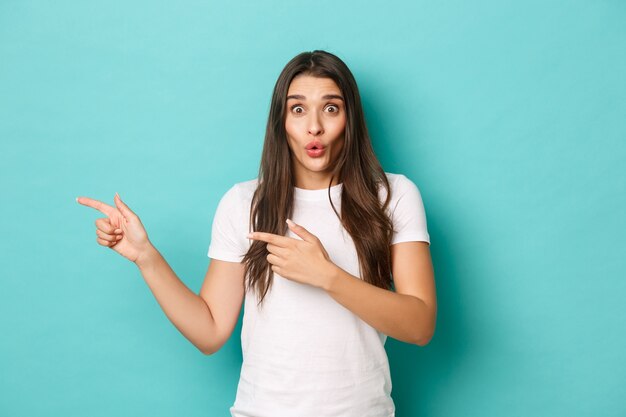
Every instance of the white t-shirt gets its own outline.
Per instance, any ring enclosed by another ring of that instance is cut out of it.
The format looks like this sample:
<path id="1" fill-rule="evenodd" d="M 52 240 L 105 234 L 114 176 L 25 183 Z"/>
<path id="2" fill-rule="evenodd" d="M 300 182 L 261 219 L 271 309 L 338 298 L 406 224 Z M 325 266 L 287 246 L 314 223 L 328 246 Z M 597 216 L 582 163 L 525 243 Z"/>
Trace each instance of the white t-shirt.
<path id="1" fill-rule="evenodd" d="M 310 417 L 389 417 L 395 415 L 395 405 L 390 395 L 392 387 L 388 360 L 384 346 L 386 337 L 336 301 L 322 289 L 292 281 L 274 273 L 274 281 L 261 308 L 257 308 L 256 294 L 251 290 L 246 293 L 241 337 L 243 361 L 235 402 L 230 410 L 233 417 L 278 417 L 287 416 Z M 359 277 L 357 252 L 350 236 L 341 225 L 329 202 L 327 189 L 311 190 L 295 188 L 293 221 L 318 237 L 334 263 L 354 276 Z M 254 179 L 233 185 L 220 200 L 213 222 L 211 243 L 208 252 L 210 258 L 240 263 L 252 242 L 245 237 L 250 230 L 249 216 L 251 199 L 258 182 Z M 417 186 L 404 175 L 387 173 L 391 189 L 392 197 L 388 210 L 394 225 L 392 244 L 407 241 L 424 241 L 430 243 L 423 203 Z M 342 184 L 331 187 L 331 199 L 340 213 Z M 288 230 L 288 237 L 300 238 Z M 386 194 L 381 188 L 380 199 Z"/>

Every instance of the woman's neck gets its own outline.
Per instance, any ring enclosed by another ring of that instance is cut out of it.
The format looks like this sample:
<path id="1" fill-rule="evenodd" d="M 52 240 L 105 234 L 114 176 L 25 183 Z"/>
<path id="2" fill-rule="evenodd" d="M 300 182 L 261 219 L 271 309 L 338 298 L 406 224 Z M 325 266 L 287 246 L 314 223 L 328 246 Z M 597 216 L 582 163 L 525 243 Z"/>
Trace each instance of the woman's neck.
<path id="1" fill-rule="evenodd" d="M 325 174 L 319 173 L 323 175 L 296 175 L 295 182 L 295 187 L 308 190 L 315 190 L 324 189 L 328 188 L 331 177 L 330 174 L 323 173 Z M 334 177 L 331 186 L 334 186 L 339 184 L 337 177 Z"/>

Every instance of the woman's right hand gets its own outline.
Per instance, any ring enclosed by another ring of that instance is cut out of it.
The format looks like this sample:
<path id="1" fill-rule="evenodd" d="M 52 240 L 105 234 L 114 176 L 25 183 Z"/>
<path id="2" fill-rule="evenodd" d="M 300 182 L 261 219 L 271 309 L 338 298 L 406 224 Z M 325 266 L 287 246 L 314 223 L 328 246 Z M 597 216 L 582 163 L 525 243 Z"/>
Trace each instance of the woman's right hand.
<path id="1" fill-rule="evenodd" d="M 138 216 L 122 201 L 117 193 L 114 198 L 115 208 L 100 201 L 85 197 L 79 197 L 76 199 L 78 203 L 95 209 L 108 216 L 104 218 L 98 218 L 95 223 L 96 225 L 97 242 L 103 246 L 109 247 L 131 261 L 136 263 L 138 259 L 148 253 L 149 250 L 153 248 L 149 240 L 145 229 Z"/>

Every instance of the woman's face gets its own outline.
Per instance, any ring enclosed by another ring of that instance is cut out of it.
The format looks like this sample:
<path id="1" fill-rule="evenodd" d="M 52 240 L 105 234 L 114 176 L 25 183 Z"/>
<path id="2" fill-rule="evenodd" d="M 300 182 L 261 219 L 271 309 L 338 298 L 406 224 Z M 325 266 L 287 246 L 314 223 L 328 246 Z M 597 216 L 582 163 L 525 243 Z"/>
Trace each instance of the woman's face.
<path id="1" fill-rule="evenodd" d="M 325 188 L 328 184 L 332 169 L 344 144 L 344 134 L 346 122 L 346 115 L 343 97 L 339 88 L 331 78 L 321 78 L 303 74 L 297 76 L 292 80 L 287 93 L 285 126 L 289 146 L 292 152 L 292 163 L 294 168 L 296 186 L 300 188 L 313 189 Z"/>

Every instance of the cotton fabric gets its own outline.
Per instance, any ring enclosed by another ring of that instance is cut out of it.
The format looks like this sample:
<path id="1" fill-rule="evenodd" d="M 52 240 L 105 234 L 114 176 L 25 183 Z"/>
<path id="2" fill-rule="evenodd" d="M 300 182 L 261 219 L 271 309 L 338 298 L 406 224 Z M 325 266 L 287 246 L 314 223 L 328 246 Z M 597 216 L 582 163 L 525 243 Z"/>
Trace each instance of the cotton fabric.
<path id="1" fill-rule="evenodd" d="M 395 406 L 391 395 L 392 385 L 387 355 L 384 346 L 387 336 L 366 323 L 319 288 L 289 280 L 275 273 L 274 280 L 261 308 L 257 307 L 256 294 L 251 290 L 245 294 L 241 340 L 243 360 L 235 401 L 230 410 L 232 417 L 276 417 L 287 416 L 310 417 L 389 417 L 395 415 Z M 329 202 L 328 189 L 310 190 L 295 188 L 293 221 L 318 237 L 334 263 L 349 273 L 360 278 L 357 253 L 352 239 L 342 226 Z M 251 199 L 259 180 L 255 179 L 236 184 L 227 191 L 219 202 L 213 222 L 211 241 L 208 252 L 209 258 L 240 263 L 252 242 L 246 236 L 251 229 L 249 219 Z M 430 243 L 424 206 L 418 187 L 404 175 L 387 173 L 391 190 L 391 199 L 388 211 L 394 226 L 392 244 L 409 241 L 424 241 Z M 330 188 L 331 199 L 340 213 L 343 183 Z M 385 190 L 380 189 L 381 202 L 386 197 Z M 287 236 L 301 239 L 289 230 Z"/>

